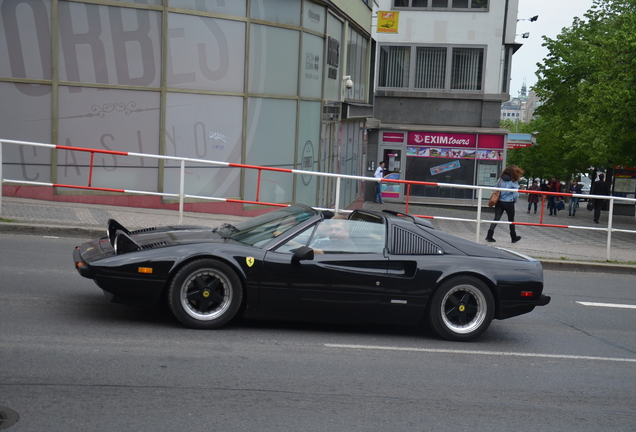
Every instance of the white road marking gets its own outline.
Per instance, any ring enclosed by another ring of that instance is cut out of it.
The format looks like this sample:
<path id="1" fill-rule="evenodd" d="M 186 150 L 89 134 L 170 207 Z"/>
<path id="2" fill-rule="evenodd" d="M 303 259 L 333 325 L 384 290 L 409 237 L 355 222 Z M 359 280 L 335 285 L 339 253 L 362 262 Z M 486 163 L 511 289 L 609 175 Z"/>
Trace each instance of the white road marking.
<path id="1" fill-rule="evenodd" d="M 636 359 L 586 356 L 532 353 L 507 352 L 489 351 L 458 350 L 448 349 L 430 349 L 422 348 L 400 347 L 378 346 L 358 345 L 336 344 L 325 344 L 325 347 L 333 348 L 354 349 L 374 350 L 397 351 L 419 352 L 426 353 L 461 354 L 500 356 L 525 357 L 560 359 L 587 360 L 636 363 Z"/>
<path id="2" fill-rule="evenodd" d="M 636 309 L 636 305 L 621 304 L 607 303 L 587 302 L 583 302 L 577 301 L 576 303 L 586 306 L 606 307 L 613 308 L 635 309 Z"/>

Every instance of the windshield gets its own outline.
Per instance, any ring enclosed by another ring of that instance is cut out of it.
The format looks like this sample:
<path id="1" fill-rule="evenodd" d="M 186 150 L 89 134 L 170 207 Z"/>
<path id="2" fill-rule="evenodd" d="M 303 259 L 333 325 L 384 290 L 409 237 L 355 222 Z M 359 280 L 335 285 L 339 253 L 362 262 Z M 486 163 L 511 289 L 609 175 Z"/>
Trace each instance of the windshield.
<path id="1" fill-rule="evenodd" d="M 286 208 L 249 219 L 235 225 L 233 232 L 228 235 L 229 238 L 242 243 L 254 246 L 259 246 L 289 230 L 318 213 L 309 207 L 291 206 Z"/>

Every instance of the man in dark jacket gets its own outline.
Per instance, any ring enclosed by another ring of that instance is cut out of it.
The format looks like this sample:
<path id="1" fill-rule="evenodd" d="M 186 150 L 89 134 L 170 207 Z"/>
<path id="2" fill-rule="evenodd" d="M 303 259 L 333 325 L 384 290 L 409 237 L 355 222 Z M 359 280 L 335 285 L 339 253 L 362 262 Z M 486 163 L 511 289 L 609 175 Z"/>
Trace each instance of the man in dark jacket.
<path id="1" fill-rule="evenodd" d="M 605 178 L 604 174 L 600 174 L 598 180 L 594 182 L 591 191 L 591 195 L 610 195 L 609 185 L 605 182 Z M 594 222 L 598 224 L 601 215 L 601 211 L 605 203 L 606 199 L 594 199 Z"/>
<path id="2" fill-rule="evenodd" d="M 548 195 L 548 207 L 550 211 L 550 215 L 557 216 L 557 195 Z M 561 185 L 559 180 L 554 176 L 548 184 L 548 190 L 551 192 L 560 192 L 560 187 Z"/>

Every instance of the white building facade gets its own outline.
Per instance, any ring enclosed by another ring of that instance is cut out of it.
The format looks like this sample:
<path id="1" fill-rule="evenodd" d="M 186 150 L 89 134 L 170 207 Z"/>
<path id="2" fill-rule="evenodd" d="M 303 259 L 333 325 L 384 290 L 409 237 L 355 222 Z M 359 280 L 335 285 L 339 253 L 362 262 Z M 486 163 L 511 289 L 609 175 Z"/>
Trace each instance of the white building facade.
<path id="1" fill-rule="evenodd" d="M 509 89 L 512 55 L 520 45 L 515 42 L 518 0 L 379 0 L 374 34 L 377 44 L 375 52 L 374 107 L 375 122 L 370 123 L 369 154 L 376 153 L 376 160 L 387 160 L 392 178 L 430 182 L 493 185 L 504 164 L 506 148 L 506 132 L 499 127 L 502 102 L 509 100 Z M 413 197 L 428 203 L 450 199 L 474 200 L 473 192 L 468 190 L 441 188 L 421 185 L 412 187 Z M 404 200 L 404 189 L 388 186 L 383 194 L 385 199 Z"/>

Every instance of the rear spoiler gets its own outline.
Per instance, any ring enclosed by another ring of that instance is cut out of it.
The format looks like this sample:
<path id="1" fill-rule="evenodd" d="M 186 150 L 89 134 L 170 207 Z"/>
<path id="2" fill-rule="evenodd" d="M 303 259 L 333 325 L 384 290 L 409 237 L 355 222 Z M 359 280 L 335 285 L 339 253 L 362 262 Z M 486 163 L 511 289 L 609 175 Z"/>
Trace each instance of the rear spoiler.
<path id="1" fill-rule="evenodd" d="M 395 211 L 389 209 L 385 209 L 381 211 L 383 212 L 397 217 L 410 218 L 414 223 L 422 225 L 432 229 L 435 229 L 431 222 L 429 220 L 418 217 L 407 213 Z"/>

